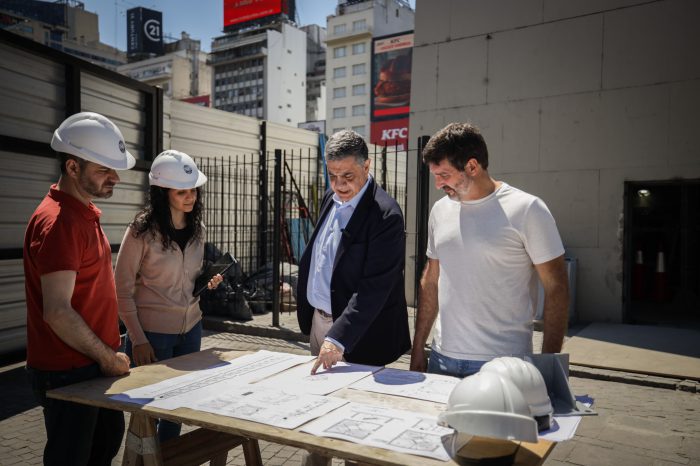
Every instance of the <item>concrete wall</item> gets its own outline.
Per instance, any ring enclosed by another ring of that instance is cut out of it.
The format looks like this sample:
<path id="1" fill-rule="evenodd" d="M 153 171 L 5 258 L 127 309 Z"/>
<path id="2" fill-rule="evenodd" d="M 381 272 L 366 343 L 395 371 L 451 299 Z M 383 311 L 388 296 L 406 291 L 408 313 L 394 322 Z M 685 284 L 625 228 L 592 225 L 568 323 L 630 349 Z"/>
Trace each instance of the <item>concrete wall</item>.
<path id="1" fill-rule="evenodd" d="M 700 30 L 696 23 L 700 15 L 700 3 L 690 0 L 642 1 L 475 0 L 417 0 L 410 135 L 429 135 L 451 121 L 471 121 L 481 128 L 489 147 L 491 175 L 541 197 L 555 216 L 568 254 L 578 258 L 577 310 L 580 321 L 620 321 L 622 317 L 622 226 L 624 181 L 700 177 L 700 151 L 694 137 L 700 122 Z M 415 187 L 416 164 L 409 162 L 409 187 Z M 415 226 L 409 225 L 409 251 L 415 242 Z M 432 190 L 431 204 L 441 196 Z M 416 197 L 413 189 L 408 199 Z"/>

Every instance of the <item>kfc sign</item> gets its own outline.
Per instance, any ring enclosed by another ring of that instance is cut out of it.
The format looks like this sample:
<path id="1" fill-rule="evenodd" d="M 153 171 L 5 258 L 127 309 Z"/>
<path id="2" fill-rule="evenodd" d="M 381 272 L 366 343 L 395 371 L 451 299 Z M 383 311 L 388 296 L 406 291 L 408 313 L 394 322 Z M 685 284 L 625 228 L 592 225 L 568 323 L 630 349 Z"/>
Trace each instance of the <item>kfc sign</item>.
<path id="1" fill-rule="evenodd" d="M 382 146 L 386 145 L 391 147 L 398 146 L 402 149 L 408 147 L 408 133 L 409 117 L 398 119 L 372 122 L 371 126 L 370 143 Z"/>

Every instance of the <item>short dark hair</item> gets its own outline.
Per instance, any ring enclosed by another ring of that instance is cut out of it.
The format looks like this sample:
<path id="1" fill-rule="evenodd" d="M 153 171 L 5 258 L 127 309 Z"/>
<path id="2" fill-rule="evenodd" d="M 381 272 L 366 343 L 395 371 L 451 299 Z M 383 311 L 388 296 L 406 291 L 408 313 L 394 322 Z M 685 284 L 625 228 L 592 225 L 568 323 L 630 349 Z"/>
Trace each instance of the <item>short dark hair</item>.
<path id="1" fill-rule="evenodd" d="M 81 158 L 74 155 L 62 152 L 57 152 L 57 157 L 59 161 L 61 175 L 67 175 L 66 164 L 67 160 L 75 160 L 78 164 L 81 169 L 82 170 L 88 162 L 87 160 Z"/>
<path id="2" fill-rule="evenodd" d="M 450 123 L 431 137 L 423 150 L 422 156 L 424 163 L 440 164 L 446 158 L 455 169 L 463 171 L 468 161 L 474 157 L 484 170 L 488 168 L 488 151 L 485 141 L 478 128 L 468 123 Z"/>
<path id="3" fill-rule="evenodd" d="M 349 156 L 355 156 L 359 164 L 368 159 L 368 148 L 363 138 L 357 132 L 350 130 L 343 130 L 333 134 L 327 142 L 325 152 L 326 160 L 338 160 L 343 159 Z"/>

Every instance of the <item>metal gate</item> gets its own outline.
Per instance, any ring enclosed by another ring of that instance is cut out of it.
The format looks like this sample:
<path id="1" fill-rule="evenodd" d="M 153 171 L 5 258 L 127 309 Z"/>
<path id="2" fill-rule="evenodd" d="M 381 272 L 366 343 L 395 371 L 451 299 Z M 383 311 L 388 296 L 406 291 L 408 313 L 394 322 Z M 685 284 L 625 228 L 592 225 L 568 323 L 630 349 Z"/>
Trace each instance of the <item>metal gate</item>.
<path id="1" fill-rule="evenodd" d="M 321 149 L 299 148 L 213 158 L 203 158 L 196 161 L 209 180 L 204 189 L 206 239 L 221 251 L 230 253 L 239 261 L 245 280 L 253 281 L 257 291 L 254 310 L 258 313 L 272 312 L 272 325 L 279 325 L 279 312 L 296 312 L 297 265 L 316 225 L 321 200 L 329 185 Z M 395 198 L 405 213 L 407 201 L 407 161 L 417 157 L 417 149 L 372 146 L 370 150 L 371 172 L 376 182 Z"/>

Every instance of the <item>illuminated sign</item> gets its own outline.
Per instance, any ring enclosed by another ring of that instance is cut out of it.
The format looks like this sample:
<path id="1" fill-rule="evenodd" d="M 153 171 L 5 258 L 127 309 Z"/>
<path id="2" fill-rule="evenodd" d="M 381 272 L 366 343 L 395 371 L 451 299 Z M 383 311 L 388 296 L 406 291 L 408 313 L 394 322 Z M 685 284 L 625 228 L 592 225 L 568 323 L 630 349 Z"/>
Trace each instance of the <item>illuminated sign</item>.
<path id="1" fill-rule="evenodd" d="M 282 13 L 283 11 L 283 0 L 224 0 L 224 27 L 233 25 L 265 17 Z"/>

